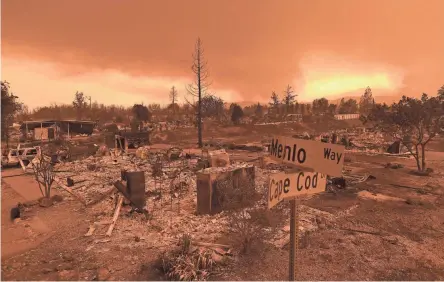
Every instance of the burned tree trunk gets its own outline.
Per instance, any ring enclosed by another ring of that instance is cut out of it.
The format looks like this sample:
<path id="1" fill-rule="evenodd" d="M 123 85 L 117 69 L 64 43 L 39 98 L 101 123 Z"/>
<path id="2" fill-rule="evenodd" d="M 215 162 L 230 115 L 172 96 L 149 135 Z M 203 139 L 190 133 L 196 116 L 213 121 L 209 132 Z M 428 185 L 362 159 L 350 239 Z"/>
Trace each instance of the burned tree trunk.
<path id="1" fill-rule="evenodd" d="M 204 59 L 204 50 L 200 38 L 198 38 L 196 42 L 193 57 L 193 64 L 191 68 L 195 76 L 195 81 L 191 84 L 187 86 L 187 92 L 194 97 L 198 98 L 197 105 L 193 105 L 196 111 L 197 126 L 198 132 L 198 145 L 200 148 L 203 146 L 202 135 L 202 98 L 206 95 L 206 91 L 207 91 L 210 84 L 208 81 L 209 76 L 207 67 L 207 63 Z"/>
<path id="2" fill-rule="evenodd" d="M 419 157 L 419 154 L 418 145 L 415 145 L 415 152 L 411 154 L 415 157 L 413 158 L 415 158 L 418 170 L 419 171 L 421 171 L 421 165 Z"/>
<path id="3" fill-rule="evenodd" d="M 426 170 L 426 166 L 425 151 L 425 144 L 421 144 L 421 156 L 422 166 L 421 170 L 424 171 Z"/>
<path id="4" fill-rule="evenodd" d="M 198 80 L 198 109 L 197 113 L 198 129 L 198 145 L 200 149 L 203 145 L 202 136 L 202 105 L 201 101 L 202 97 L 202 91 L 200 74 L 200 70 L 199 69 Z"/>
<path id="5" fill-rule="evenodd" d="M 55 179 L 55 176 L 52 163 L 50 161 L 46 160 L 44 156 L 41 154 L 36 158 L 40 158 L 39 159 L 37 163 L 32 162 L 34 173 L 35 178 L 38 184 L 43 197 L 47 199 L 50 199 L 51 195 L 51 188 L 53 183 Z"/>

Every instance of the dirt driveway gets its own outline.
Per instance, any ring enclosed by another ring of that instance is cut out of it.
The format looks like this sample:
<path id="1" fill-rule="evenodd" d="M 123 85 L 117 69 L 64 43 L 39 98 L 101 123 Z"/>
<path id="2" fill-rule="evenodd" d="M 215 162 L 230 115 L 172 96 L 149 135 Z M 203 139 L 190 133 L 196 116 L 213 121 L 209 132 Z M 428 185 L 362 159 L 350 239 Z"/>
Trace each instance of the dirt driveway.
<path id="1" fill-rule="evenodd" d="M 137 249 L 120 246 L 109 248 L 99 242 L 106 242 L 106 238 L 94 240 L 85 236 L 91 222 L 93 210 L 86 208 L 75 199 L 62 192 L 64 200 L 48 208 L 41 207 L 37 204 L 30 207 L 25 211 L 25 218 L 17 223 L 12 223 L 10 219 L 10 208 L 20 202 L 32 202 L 40 197 L 40 192 L 31 175 L 21 175 L 21 169 L 10 169 L 3 172 L 2 187 L 2 280 L 50 280 L 94 280 L 101 273 L 102 280 L 134 280 L 139 279 L 140 270 L 144 263 L 157 258 L 150 250 Z M 157 273 L 149 273 L 144 279 L 160 280 Z M 89 251 L 93 245 L 97 251 L 93 252 Z M 59 191 L 53 188 L 53 194 Z"/>
<path id="2" fill-rule="evenodd" d="M 28 280 L 51 279 L 48 275 L 40 276 L 44 273 L 35 273 L 32 266 L 36 266 L 40 269 L 44 268 L 43 263 L 49 256 L 58 256 L 63 246 L 62 242 L 67 243 L 66 238 L 62 240 L 63 239 L 59 236 L 69 230 L 63 230 L 72 223 L 76 223 L 75 217 L 79 217 L 72 210 L 69 202 L 57 204 L 52 207 L 47 209 L 39 207 L 36 203 L 41 196 L 39 188 L 31 175 L 22 175 L 22 170 L 18 169 L 7 169 L 2 172 L 2 236 L 1 240 L 2 248 L 2 280 Z M 10 209 L 19 202 L 30 204 L 25 210 L 23 219 L 17 222 L 10 221 Z M 48 246 L 56 247 L 57 249 L 48 248 Z"/>
<path id="3" fill-rule="evenodd" d="M 50 228 L 37 216 L 29 218 L 28 220 L 14 223 L 10 220 L 10 211 L 12 207 L 16 206 L 18 202 L 22 203 L 37 200 L 41 195 L 39 190 L 32 178 L 23 176 L 15 176 L 23 172 L 19 169 L 11 169 L 3 172 L 2 179 L 7 181 L 2 183 L 2 236 L 1 240 L 2 248 L 2 260 L 15 255 L 24 252 L 37 246 L 52 235 Z"/>

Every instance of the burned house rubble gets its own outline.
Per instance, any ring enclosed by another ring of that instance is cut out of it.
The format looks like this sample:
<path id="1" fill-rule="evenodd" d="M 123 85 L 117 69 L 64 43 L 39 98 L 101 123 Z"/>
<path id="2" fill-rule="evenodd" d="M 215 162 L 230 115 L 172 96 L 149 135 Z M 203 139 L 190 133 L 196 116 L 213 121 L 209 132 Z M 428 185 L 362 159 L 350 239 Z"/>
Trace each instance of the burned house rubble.
<path id="1" fill-rule="evenodd" d="M 79 238 L 85 245 L 85 252 L 93 255 L 112 248 L 147 248 L 162 252 L 172 252 L 183 237 L 188 236 L 195 247 L 210 246 L 218 248 L 218 253 L 213 253 L 214 258 L 231 257 L 242 250 L 234 243 L 218 244 L 238 235 L 233 221 L 247 221 L 259 212 L 264 221 L 271 217 L 277 217 L 278 224 L 261 224 L 260 233 L 262 241 L 278 249 L 286 248 L 290 241 L 290 220 L 288 202 L 284 201 L 272 211 L 268 210 L 269 175 L 282 171 L 291 172 L 295 169 L 272 159 L 266 145 L 267 140 L 255 143 L 237 144 L 206 141 L 204 148 L 186 148 L 179 145 L 151 144 L 149 132 L 111 134 L 111 142 L 96 143 L 96 152 L 86 157 L 73 159 L 50 156 L 56 174 L 54 187 L 60 190 L 65 200 L 78 203 L 87 218 L 87 227 Z M 298 134 L 299 138 L 335 143 L 348 142 L 345 159 L 353 158 L 351 153 L 402 155 L 402 146 L 392 140 L 385 140 L 381 134 L 367 130 L 332 131 L 314 135 L 306 132 Z M 307 195 L 299 204 L 299 236 L 335 226 L 342 215 L 311 207 L 307 201 L 318 195 Z M 353 191 L 364 182 L 370 185 L 375 177 L 350 161 L 345 161 L 341 177 L 327 177 L 325 193 L 336 194 L 343 190 Z M 57 156 L 60 151 L 52 151 Z"/>
<path id="2" fill-rule="evenodd" d="M 62 144 L 53 144 L 58 150 L 49 150 L 46 144 L 42 146 L 42 152 L 49 157 L 54 164 L 55 180 L 53 187 L 63 198 L 63 202 L 55 205 L 54 209 L 69 207 L 76 215 L 81 213 L 80 223 L 74 223 L 79 232 L 71 239 L 86 256 L 106 258 L 97 264 L 113 271 L 121 266 L 109 260 L 121 254 L 135 261 L 141 261 L 150 267 L 165 254 L 173 256 L 187 237 L 191 246 L 186 256 L 210 253 L 218 268 L 226 268 L 225 261 L 236 261 L 245 255 L 242 244 L 244 234 L 255 231 L 259 239 L 249 234 L 256 243 L 252 248 L 262 248 L 280 255 L 290 249 L 291 242 L 289 201 L 285 200 L 269 210 L 270 175 L 281 172 L 292 173 L 299 170 L 272 158 L 267 147 L 269 134 L 262 139 L 243 142 L 226 139 L 207 139 L 202 149 L 177 143 L 173 145 L 150 141 L 150 134 L 146 132 L 108 134 L 110 138 L 93 139 L 94 150 L 84 157 L 61 157 L 62 145 L 72 144 L 71 150 L 83 145 L 80 140 L 68 140 Z M 325 189 L 321 194 L 306 195 L 298 199 L 298 235 L 303 249 L 315 235 L 339 231 L 352 211 L 358 207 L 357 200 L 349 201 L 344 209 L 323 208 L 320 202 L 335 201 L 341 197 L 376 198 L 374 191 L 384 179 L 377 171 L 391 172 L 405 170 L 398 162 L 408 162 L 394 159 L 403 155 L 404 149 L 402 143 L 385 137 L 379 133 L 365 128 L 312 133 L 300 131 L 286 134 L 301 139 L 340 144 L 348 143 L 344 151 L 344 164 L 339 177 L 326 176 Z M 376 154 L 392 156 L 387 166 L 364 162 Z M 166 272 L 161 272 L 162 277 L 173 280 Z M 132 272 L 138 264 L 134 262 L 131 266 Z M 218 271 L 209 270 L 212 274 Z"/>
<path id="3" fill-rule="evenodd" d="M 91 121 L 69 120 L 44 120 L 40 121 L 24 121 L 20 126 L 20 130 L 25 140 L 30 138 L 36 140 L 51 140 L 58 139 L 62 134 L 66 134 L 69 137 L 80 134 L 81 135 L 92 135 L 93 131 L 96 126 L 96 122 Z"/>
<path id="4" fill-rule="evenodd" d="M 188 234 L 195 242 L 215 242 L 222 236 L 230 231 L 230 219 L 234 213 L 266 210 L 267 179 L 269 174 L 274 172 L 275 167 L 257 163 L 233 161 L 225 150 L 217 150 L 206 153 L 205 150 L 172 148 L 161 150 L 152 149 L 148 146 L 138 147 L 135 153 L 127 153 L 118 149 L 107 149 L 105 154 L 101 153 L 84 159 L 67 162 L 59 162 L 54 166 L 57 173 L 57 187 L 69 192 L 65 197 L 74 201 L 78 201 L 85 206 L 90 218 L 90 229 L 85 231 L 85 237 L 96 238 L 86 251 L 94 251 L 98 244 L 128 244 L 128 236 L 135 236 L 139 238 L 137 244 L 160 249 L 173 247 L 182 234 Z M 300 216 L 310 218 L 301 223 L 301 230 L 312 230 L 316 228 L 315 217 L 325 217 L 327 221 L 333 216 L 319 211 L 307 208 L 307 212 Z M 282 245 L 289 234 L 286 229 L 264 228 L 275 245 Z M 238 201 L 240 197 L 257 200 L 236 208 L 230 205 Z M 258 151 L 258 155 L 267 154 Z M 103 235 L 110 239 L 102 239 Z"/>
<path id="5" fill-rule="evenodd" d="M 362 153 L 370 155 L 375 155 L 379 154 L 400 156 L 409 158 L 411 154 L 405 144 L 406 142 L 402 142 L 399 140 L 395 140 L 388 138 L 381 132 L 377 132 L 370 128 L 360 127 L 346 129 L 334 130 L 313 134 L 306 132 L 293 135 L 294 138 L 310 140 L 315 140 L 327 143 L 339 144 L 346 146 L 346 151 L 356 153 Z"/>

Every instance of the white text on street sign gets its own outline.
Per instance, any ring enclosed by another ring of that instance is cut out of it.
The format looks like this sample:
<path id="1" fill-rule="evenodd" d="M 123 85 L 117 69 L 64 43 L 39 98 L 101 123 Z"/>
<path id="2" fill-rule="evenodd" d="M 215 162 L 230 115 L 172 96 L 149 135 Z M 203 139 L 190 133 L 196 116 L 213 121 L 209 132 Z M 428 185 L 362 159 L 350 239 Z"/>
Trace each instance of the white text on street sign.
<path id="1" fill-rule="evenodd" d="M 270 209 L 281 201 L 287 198 L 291 198 L 296 197 L 302 195 L 313 194 L 317 193 L 324 192 L 326 188 L 326 175 L 318 173 L 305 172 L 301 172 L 288 174 L 283 172 L 270 175 L 269 183 L 268 200 L 268 208 Z"/>
<path id="2" fill-rule="evenodd" d="M 297 166 L 310 168 L 318 172 L 333 176 L 342 176 L 342 170 L 344 159 L 344 153 L 345 147 L 340 145 L 320 142 L 316 141 L 299 139 L 286 137 L 274 137 L 271 143 L 269 152 L 272 159 L 280 161 L 287 164 L 292 164 Z"/>

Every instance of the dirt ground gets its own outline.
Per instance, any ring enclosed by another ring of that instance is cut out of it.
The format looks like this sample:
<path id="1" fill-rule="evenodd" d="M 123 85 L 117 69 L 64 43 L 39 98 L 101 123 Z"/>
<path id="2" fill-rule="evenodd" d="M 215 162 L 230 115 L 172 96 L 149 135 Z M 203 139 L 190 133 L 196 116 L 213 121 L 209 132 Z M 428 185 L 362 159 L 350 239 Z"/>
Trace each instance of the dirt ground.
<path id="1" fill-rule="evenodd" d="M 370 173 L 375 179 L 337 190 L 317 195 L 309 199 L 300 200 L 301 204 L 330 213 L 337 219 L 320 223 L 318 230 L 300 237 L 298 255 L 298 280 L 444 280 L 444 139 L 439 139 L 430 144 L 428 164 L 435 172 L 430 176 L 424 177 L 412 175 L 411 171 L 415 169 L 414 160 L 377 155 L 350 154 L 351 162 L 346 162 L 345 166 L 356 171 Z M 141 244 L 134 244 L 134 234 L 128 234 L 126 243 L 108 245 L 105 237 L 99 240 L 84 236 L 91 222 L 91 214 L 96 212 L 84 207 L 64 192 L 58 192 L 64 197 L 63 201 L 49 208 L 43 208 L 36 205 L 29 207 L 23 220 L 13 224 L 9 218 L 10 208 L 18 202 L 36 201 L 40 193 L 31 176 L 22 175 L 19 169 L 2 170 L 2 280 L 161 280 L 162 276 L 152 266 L 161 251 Z M 257 244 L 248 255 L 237 256 L 225 265 L 213 280 L 288 280 L 288 246 L 281 249 L 265 242 Z M 286 125 L 278 127 L 268 126 L 260 129 L 249 127 L 210 128 L 205 131 L 204 140 L 219 139 L 238 143 L 247 142 L 260 142 L 274 134 L 289 135 L 309 129 Z M 193 131 L 188 130 L 159 133 L 157 137 L 163 143 L 190 145 L 196 142 Z M 404 168 L 392 169 L 383 167 L 389 162 L 403 164 Z M 246 159 L 251 153 L 236 152 L 236 159 Z M 96 252 L 89 251 L 93 244 Z M 276 219 L 285 222 L 285 217 Z"/>
<path id="2" fill-rule="evenodd" d="M 156 258 L 156 251 L 128 248 L 124 246 L 116 249 L 103 248 L 100 252 L 101 256 L 97 257 L 90 252 L 85 251 L 93 244 L 101 244 L 84 236 L 89 227 L 91 211 L 86 210 L 79 202 L 73 199 L 67 199 L 49 208 L 42 208 L 37 205 L 30 207 L 26 214 L 27 218 L 17 223 L 12 223 L 9 218 L 10 208 L 19 202 L 23 203 L 38 199 L 40 192 L 32 177 L 27 175 L 3 178 L 2 189 L 2 280 L 92 280 L 97 277 L 98 272 L 104 269 L 110 270 L 105 277 L 112 280 L 135 280 L 139 275 L 141 264 L 152 261 L 151 257 Z M 27 185 L 30 193 L 37 196 L 25 198 L 17 192 L 23 185 Z M 7 170 L 5 174 L 16 175 L 21 173 L 20 169 Z M 35 229 L 31 221 L 41 223 Z M 156 276 L 152 280 L 158 280 Z"/>
<path id="3" fill-rule="evenodd" d="M 414 160 L 397 160 L 395 162 L 405 164 L 404 168 L 395 170 L 382 168 L 388 158 L 361 156 L 356 156 L 356 161 L 348 165 L 360 166 L 377 178 L 346 190 L 340 190 L 335 193 L 326 193 L 300 203 L 335 214 L 339 214 L 349 210 L 348 214 L 314 233 L 309 234 L 300 239 L 298 258 L 298 279 L 305 280 L 444 280 L 444 274 L 444 190 L 444 154 L 440 153 L 440 161 L 430 161 L 430 166 L 441 172 L 433 177 L 422 177 L 410 175 L 410 170 L 414 169 Z M 263 245 L 254 255 L 239 258 L 233 267 L 233 271 L 222 279 L 237 280 L 288 280 L 288 249 L 279 250 L 272 246 Z M 373 195 L 385 195 L 403 199 L 401 201 L 376 197 L 377 200 L 359 196 L 359 191 L 368 191 Z"/>

